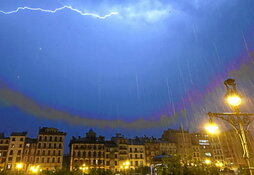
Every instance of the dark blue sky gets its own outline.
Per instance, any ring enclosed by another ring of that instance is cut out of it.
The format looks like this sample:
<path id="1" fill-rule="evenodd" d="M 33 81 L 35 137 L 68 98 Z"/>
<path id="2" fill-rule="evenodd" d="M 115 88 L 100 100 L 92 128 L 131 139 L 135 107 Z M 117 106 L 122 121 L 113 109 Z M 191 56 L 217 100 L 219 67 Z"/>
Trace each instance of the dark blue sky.
<path id="1" fill-rule="evenodd" d="M 2 0 L 0 4 L 0 101 L 1 130 L 8 133 L 13 130 L 27 130 L 32 133 L 36 131 L 39 126 L 54 126 L 68 132 L 69 136 L 82 134 L 91 127 L 108 137 L 119 131 L 129 136 L 151 134 L 159 137 L 164 128 L 177 127 L 183 124 L 186 128 L 196 130 L 197 121 L 204 118 L 207 111 L 207 99 L 209 95 L 208 89 L 212 86 L 216 89 L 228 76 L 232 75 L 237 78 L 242 76 L 246 77 L 246 70 L 241 68 L 241 64 L 252 65 L 252 61 L 248 54 L 254 46 L 254 0 L 248 0 L 187 0 L 155 0 L 121 1 L 107 0 L 102 2 L 91 0 L 82 1 L 26 0 Z M 91 16 L 84 16 L 77 12 L 68 8 L 51 13 L 26 9 L 10 14 L 4 14 L 20 7 L 40 8 L 52 11 L 65 5 L 70 6 L 74 9 L 103 16 L 112 12 L 119 13 L 102 19 Z M 249 84 L 245 85 L 246 89 L 253 85 L 253 75 L 245 79 Z M 217 109 L 215 105 L 210 109 Z M 221 81 L 216 83 L 216 78 Z"/>

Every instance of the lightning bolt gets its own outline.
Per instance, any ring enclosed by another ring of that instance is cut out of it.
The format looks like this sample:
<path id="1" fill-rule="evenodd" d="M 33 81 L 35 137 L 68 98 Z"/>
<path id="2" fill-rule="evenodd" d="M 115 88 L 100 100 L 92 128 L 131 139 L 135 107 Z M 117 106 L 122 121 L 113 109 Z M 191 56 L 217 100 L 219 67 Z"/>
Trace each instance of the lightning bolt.
<path id="1" fill-rule="evenodd" d="M 12 11 L 8 11 L 8 12 L 0 10 L 0 13 L 6 14 L 6 15 L 10 14 L 17 13 L 21 10 L 25 10 L 38 11 L 50 13 L 56 13 L 58 11 L 65 10 L 63 9 L 68 9 L 78 13 L 83 16 L 90 16 L 100 19 L 105 19 L 114 15 L 120 14 L 117 12 L 110 12 L 110 13 L 103 16 L 98 15 L 100 14 L 92 13 L 84 12 L 72 7 L 73 6 L 62 6 L 64 7 L 57 8 L 53 10 L 49 10 L 40 8 L 22 7 L 18 7 L 17 9 Z"/>

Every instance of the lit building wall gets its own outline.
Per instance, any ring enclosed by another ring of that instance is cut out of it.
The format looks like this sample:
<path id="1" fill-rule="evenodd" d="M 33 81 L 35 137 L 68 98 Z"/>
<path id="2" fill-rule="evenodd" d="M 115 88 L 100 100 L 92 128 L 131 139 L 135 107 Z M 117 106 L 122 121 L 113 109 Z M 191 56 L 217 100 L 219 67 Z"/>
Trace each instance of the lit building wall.
<path id="1" fill-rule="evenodd" d="M 22 163 L 23 151 L 24 151 L 25 141 L 27 133 L 28 132 L 13 132 L 10 137 L 10 142 L 7 155 L 6 166 L 6 170 L 15 170 L 18 163 Z M 22 170 L 24 170 L 24 167 L 23 167 L 19 169 Z"/>
<path id="2" fill-rule="evenodd" d="M 10 138 L 6 137 L 5 138 L 3 133 L 0 133 L 0 171 L 3 171 L 6 165 L 7 155 L 9 146 Z"/>
<path id="3" fill-rule="evenodd" d="M 61 132 L 55 128 L 48 128 L 44 127 L 39 129 L 38 139 L 36 152 L 34 164 L 39 165 L 42 170 L 52 170 L 61 169 L 62 167 L 64 148 L 64 137 L 67 133 Z"/>

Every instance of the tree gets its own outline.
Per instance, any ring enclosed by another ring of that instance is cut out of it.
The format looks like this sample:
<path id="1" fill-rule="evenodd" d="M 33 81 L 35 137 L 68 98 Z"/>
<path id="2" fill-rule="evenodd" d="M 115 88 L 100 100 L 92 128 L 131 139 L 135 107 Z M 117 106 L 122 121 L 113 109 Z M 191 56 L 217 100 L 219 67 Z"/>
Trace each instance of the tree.
<path id="1" fill-rule="evenodd" d="M 206 165 L 201 162 L 197 162 L 193 163 L 189 160 L 182 161 L 179 156 L 174 156 L 167 158 L 163 158 L 162 163 L 161 165 L 156 167 L 158 175 L 205 175 L 203 174 L 210 175 L 217 175 L 219 174 L 219 170 L 217 167 L 210 165 Z"/>

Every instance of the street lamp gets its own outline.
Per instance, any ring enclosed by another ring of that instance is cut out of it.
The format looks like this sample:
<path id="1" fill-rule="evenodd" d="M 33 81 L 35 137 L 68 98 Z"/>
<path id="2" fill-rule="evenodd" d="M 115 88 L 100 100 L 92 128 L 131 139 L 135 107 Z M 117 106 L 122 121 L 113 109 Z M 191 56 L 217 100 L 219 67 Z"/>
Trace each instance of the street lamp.
<path id="1" fill-rule="evenodd" d="M 209 112 L 208 114 L 211 122 L 213 117 L 214 118 L 218 118 L 223 120 L 230 124 L 234 129 L 238 135 L 240 139 L 243 151 L 243 158 L 245 158 L 249 171 L 250 175 L 252 175 L 252 172 L 250 168 L 250 162 L 249 157 L 250 159 L 249 150 L 247 144 L 246 132 L 248 132 L 248 129 L 250 124 L 254 119 L 254 114 L 250 113 L 244 113 L 240 112 L 239 107 L 242 101 L 241 97 L 236 88 L 235 80 L 233 79 L 227 79 L 224 83 L 226 87 L 226 94 L 225 96 L 226 100 L 232 109 L 234 113 L 213 113 Z"/>
<path id="2" fill-rule="evenodd" d="M 124 162 L 123 162 L 121 166 L 120 167 L 124 172 L 125 175 L 125 172 L 129 169 L 130 163 L 128 160 Z"/>
<path id="3" fill-rule="evenodd" d="M 21 170 L 23 167 L 23 163 L 17 163 L 16 165 L 16 169 L 19 170 Z"/>
<path id="4" fill-rule="evenodd" d="M 205 125 L 205 129 L 206 129 L 208 133 L 213 134 L 213 135 L 218 133 L 219 132 L 219 128 L 216 124 L 211 121 L 210 120 L 209 124 Z"/>
<path id="5" fill-rule="evenodd" d="M 87 173 L 89 168 L 87 168 L 89 167 L 85 165 L 87 164 L 83 164 L 79 169 L 84 173 Z"/>
<path id="6" fill-rule="evenodd" d="M 40 170 L 41 172 L 40 167 L 39 165 L 35 166 L 31 166 L 29 170 L 30 170 L 31 173 L 36 174 L 37 174 Z"/>
<path id="7" fill-rule="evenodd" d="M 205 164 L 210 165 L 211 164 L 211 160 L 209 159 L 205 159 L 204 162 Z"/>

